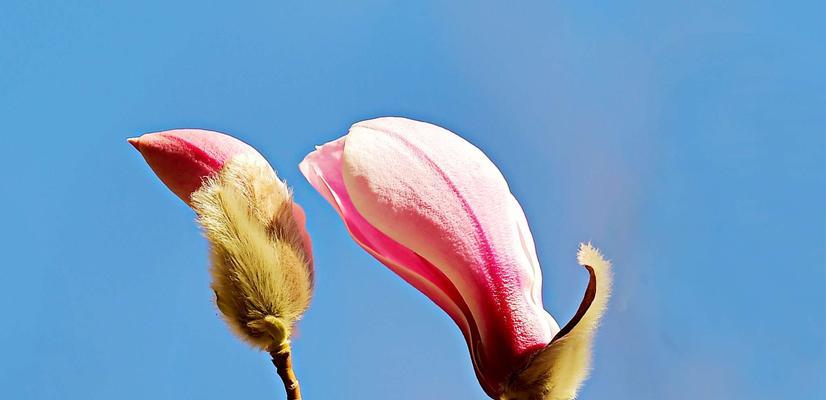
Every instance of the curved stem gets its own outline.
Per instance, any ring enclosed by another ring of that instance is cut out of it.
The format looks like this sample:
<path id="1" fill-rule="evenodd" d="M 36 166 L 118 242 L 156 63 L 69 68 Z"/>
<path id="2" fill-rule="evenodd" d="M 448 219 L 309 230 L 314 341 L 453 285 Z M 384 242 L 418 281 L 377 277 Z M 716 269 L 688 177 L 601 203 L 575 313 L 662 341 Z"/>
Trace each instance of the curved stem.
<path id="1" fill-rule="evenodd" d="M 287 396 L 287 400 L 301 400 L 299 384 L 292 367 L 291 350 L 288 342 L 276 350 L 271 351 L 270 354 L 272 357 L 272 363 L 276 368 L 277 372 L 283 383 Z"/>

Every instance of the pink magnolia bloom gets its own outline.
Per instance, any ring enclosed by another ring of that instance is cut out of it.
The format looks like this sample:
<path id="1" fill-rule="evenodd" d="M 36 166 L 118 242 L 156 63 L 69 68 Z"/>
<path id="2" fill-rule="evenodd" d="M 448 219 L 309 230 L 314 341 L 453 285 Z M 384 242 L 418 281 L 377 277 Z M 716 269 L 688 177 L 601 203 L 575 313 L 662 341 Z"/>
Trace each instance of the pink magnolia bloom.
<path id="1" fill-rule="evenodd" d="M 355 241 L 377 259 L 432 300 L 454 320 L 466 339 L 477 376 L 483 388 L 491 397 L 504 398 L 518 390 L 511 388 L 535 357 L 548 347 L 560 330 L 559 324 L 543 309 L 541 294 L 541 274 L 533 240 L 523 211 L 499 170 L 478 148 L 449 131 L 431 124 L 400 118 L 379 118 L 355 124 L 346 136 L 319 147 L 300 163 L 301 172 L 338 212 Z"/>

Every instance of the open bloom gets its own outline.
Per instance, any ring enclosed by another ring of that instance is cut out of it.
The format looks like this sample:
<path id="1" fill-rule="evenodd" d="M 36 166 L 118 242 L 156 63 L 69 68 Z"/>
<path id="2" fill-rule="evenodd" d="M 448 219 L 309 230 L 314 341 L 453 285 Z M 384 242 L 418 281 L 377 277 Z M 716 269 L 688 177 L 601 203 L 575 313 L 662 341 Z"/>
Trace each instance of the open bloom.
<path id="1" fill-rule="evenodd" d="M 291 193 L 262 156 L 253 148 L 237 139 L 221 133 L 195 129 L 183 129 L 148 134 L 128 140 L 142 155 L 161 180 L 178 196 L 194 209 L 211 246 L 213 286 L 216 296 L 216 304 L 235 333 L 251 344 L 268 351 L 277 351 L 287 346 L 291 329 L 309 305 L 312 289 L 312 263 L 311 242 L 304 225 L 305 217 L 300 207 L 292 201 Z"/>
<path id="2" fill-rule="evenodd" d="M 467 342 L 478 379 L 486 393 L 494 398 L 561 399 L 573 397 L 587 370 L 588 350 L 592 332 L 607 299 L 607 264 L 592 247 L 583 246 L 579 256 L 588 260 L 592 278 L 585 301 L 571 323 L 561 330 L 556 321 L 543 309 L 541 295 L 541 275 L 532 237 L 524 214 L 501 173 L 479 149 L 455 134 L 437 126 L 401 118 L 380 118 L 356 123 L 346 136 L 317 148 L 300 165 L 301 172 L 338 212 L 355 241 L 377 259 L 427 296 L 447 313 L 460 328 Z"/>

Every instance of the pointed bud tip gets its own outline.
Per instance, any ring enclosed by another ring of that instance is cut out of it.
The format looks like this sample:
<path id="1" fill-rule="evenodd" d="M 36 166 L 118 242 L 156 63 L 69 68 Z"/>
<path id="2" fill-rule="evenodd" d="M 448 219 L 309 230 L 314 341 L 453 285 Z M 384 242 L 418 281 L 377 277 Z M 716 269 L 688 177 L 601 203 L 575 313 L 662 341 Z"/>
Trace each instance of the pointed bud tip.
<path id="1" fill-rule="evenodd" d="M 131 138 L 127 138 L 127 142 L 133 146 L 133 147 L 139 151 L 140 151 L 140 138 L 138 137 L 133 137 Z"/>

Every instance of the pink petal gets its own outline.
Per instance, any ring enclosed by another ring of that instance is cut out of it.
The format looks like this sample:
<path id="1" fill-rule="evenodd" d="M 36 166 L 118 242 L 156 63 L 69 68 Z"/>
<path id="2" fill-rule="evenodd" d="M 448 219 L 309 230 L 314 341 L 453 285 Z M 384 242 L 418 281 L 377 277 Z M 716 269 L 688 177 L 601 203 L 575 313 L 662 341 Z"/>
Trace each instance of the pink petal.
<path id="1" fill-rule="evenodd" d="M 233 137 L 218 132 L 196 129 L 178 129 L 142 135 L 138 138 L 127 139 L 143 156 L 153 170 L 169 189 L 188 204 L 190 204 L 190 195 L 201 187 L 204 179 L 217 173 L 230 158 L 243 153 L 252 153 L 260 156 L 257 151 L 245 143 Z"/>
<path id="2" fill-rule="evenodd" d="M 307 156 L 299 166 L 301 171 L 313 186 L 335 209 L 344 221 L 349 232 L 359 245 L 430 298 L 448 313 L 461 328 L 465 337 L 470 337 L 473 330 L 462 311 L 466 306 L 453 285 L 441 274 L 439 270 L 414 253 L 395 242 L 366 222 L 353 205 L 344 187 L 340 168 L 344 142 L 344 137 L 320 147 Z"/>
<path id="3" fill-rule="evenodd" d="M 297 202 L 292 202 L 293 213 L 293 217 L 300 231 L 302 242 L 306 255 L 310 258 L 309 260 L 310 271 L 313 271 L 313 264 L 312 241 L 306 228 L 306 214 L 301 206 Z"/>

